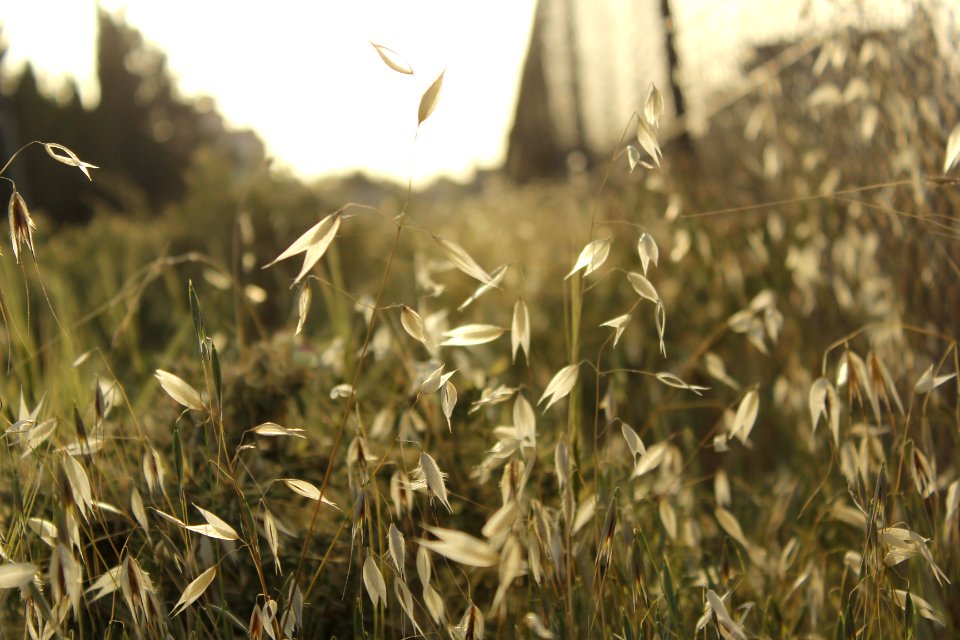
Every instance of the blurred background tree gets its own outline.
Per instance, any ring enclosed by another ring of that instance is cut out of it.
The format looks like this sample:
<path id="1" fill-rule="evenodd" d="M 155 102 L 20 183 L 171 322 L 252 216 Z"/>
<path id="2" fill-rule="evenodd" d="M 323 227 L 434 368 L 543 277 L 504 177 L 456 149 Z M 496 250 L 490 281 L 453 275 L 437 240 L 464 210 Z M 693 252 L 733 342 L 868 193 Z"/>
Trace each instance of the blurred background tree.
<path id="1" fill-rule="evenodd" d="M 55 141 L 82 152 L 84 157 L 101 167 L 93 184 L 74 171 L 52 169 L 42 153 L 31 149 L 14 167 L 13 177 L 33 209 L 47 212 L 58 224 L 87 222 L 99 205 L 113 210 L 158 212 L 184 196 L 187 185 L 184 177 L 197 151 L 207 146 L 226 156 L 241 174 L 247 174 L 263 162 L 264 144 L 251 132 L 229 132 L 209 99 L 187 99 L 179 95 L 174 77 L 168 72 L 165 54 L 144 40 L 140 32 L 102 10 L 98 15 L 97 72 L 101 100 L 93 109 L 85 109 L 79 101 L 75 84 L 68 84 L 56 95 L 42 95 L 30 64 L 10 83 L 13 89 L 0 96 L 0 133 L 4 154 L 8 157 L 21 145 L 32 140 Z"/>

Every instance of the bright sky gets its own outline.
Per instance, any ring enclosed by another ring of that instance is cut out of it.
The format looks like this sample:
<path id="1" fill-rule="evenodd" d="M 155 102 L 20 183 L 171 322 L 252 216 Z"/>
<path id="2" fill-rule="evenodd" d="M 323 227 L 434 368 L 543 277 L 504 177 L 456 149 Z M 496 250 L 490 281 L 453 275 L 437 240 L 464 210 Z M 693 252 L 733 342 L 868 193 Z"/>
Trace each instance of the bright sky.
<path id="1" fill-rule="evenodd" d="M 105 9 L 124 12 L 129 23 L 168 55 L 168 64 L 185 96 L 209 95 L 232 126 L 254 128 L 266 142 L 273 157 L 305 178 L 362 168 L 369 173 L 405 181 L 409 173 L 420 96 L 442 70 L 447 69 L 438 106 L 420 130 L 412 172 L 417 183 L 439 175 L 468 179 L 474 168 L 497 166 L 503 159 L 534 10 L 534 0 L 489 0 L 482 2 L 372 0 L 243 2 L 222 0 L 100 0 Z M 15 67 L 28 60 L 44 75 L 42 86 L 53 88 L 66 75 L 77 77 L 85 103 L 97 101 L 94 62 L 96 0 L 32 0 L 4 3 L 1 34 L 8 46 L 5 64 Z M 416 73 L 412 78 L 389 70 L 369 44 L 371 40 L 397 51 Z"/>

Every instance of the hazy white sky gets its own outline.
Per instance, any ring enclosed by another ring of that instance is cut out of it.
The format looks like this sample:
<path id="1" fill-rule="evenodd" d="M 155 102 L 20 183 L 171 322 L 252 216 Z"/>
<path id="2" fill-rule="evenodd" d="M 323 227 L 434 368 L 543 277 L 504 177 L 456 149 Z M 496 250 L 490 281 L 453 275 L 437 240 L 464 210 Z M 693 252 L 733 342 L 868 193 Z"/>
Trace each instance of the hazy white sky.
<path id="1" fill-rule="evenodd" d="M 533 14 L 534 0 L 488 0 L 484 2 L 346 0 L 336 1 L 275 0 L 271 3 L 216 0 L 100 0 L 101 7 L 125 13 L 128 22 L 168 54 L 168 65 L 186 95 L 209 94 L 232 125 L 253 128 L 262 135 L 275 159 L 307 177 L 362 168 L 373 174 L 407 179 L 419 97 L 445 67 L 446 73 L 438 107 L 420 131 L 412 173 L 417 181 L 440 174 L 466 178 L 475 166 L 492 166 L 502 162 Z M 77 77 L 85 101 L 96 101 L 94 57 L 96 0 L 32 0 L 5 3 L 2 16 L 3 36 L 9 48 L 5 64 L 15 67 L 27 59 L 49 77 L 43 81 L 52 87 L 66 74 Z M 369 43 L 370 39 L 396 50 L 414 68 L 415 77 L 400 75 L 385 66 Z"/>

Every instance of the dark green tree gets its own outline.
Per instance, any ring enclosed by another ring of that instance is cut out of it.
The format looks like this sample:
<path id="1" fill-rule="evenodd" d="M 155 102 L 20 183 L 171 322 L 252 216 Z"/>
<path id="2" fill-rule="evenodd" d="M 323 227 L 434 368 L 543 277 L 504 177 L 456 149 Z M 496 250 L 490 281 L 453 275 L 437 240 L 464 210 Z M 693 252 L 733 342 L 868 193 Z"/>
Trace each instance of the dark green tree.
<path id="1" fill-rule="evenodd" d="M 82 148 L 86 145 L 88 118 L 78 98 L 76 88 L 72 83 L 65 86 L 58 96 L 51 97 L 41 94 L 33 68 L 28 64 L 21 73 L 11 94 L 0 96 L 0 125 L 2 129 L 4 162 L 23 144 L 33 140 L 54 141 L 73 149 Z M 92 212 L 92 197 L 95 190 L 82 175 L 64 166 L 51 165 L 50 160 L 38 146 L 27 150 L 10 168 L 10 177 L 17 183 L 18 189 L 34 210 L 51 212 L 60 220 L 75 220 L 88 218 Z M 9 184 L 0 186 L 0 202 L 6 203 L 9 193 Z"/>
<path id="2" fill-rule="evenodd" d="M 207 106 L 210 101 L 187 100 L 180 96 L 168 70 L 166 56 L 136 30 L 102 10 L 98 15 L 97 70 L 101 99 L 94 109 L 84 109 L 72 84 L 55 96 L 44 95 L 39 89 L 34 72 L 28 64 L 8 94 L 0 95 L 0 141 L 7 158 L 21 145 L 32 140 L 59 142 L 76 151 L 82 157 L 100 167 L 92 184 L 67 167 L 52 167 L 40 148 L 31 148 L 15 165 L 17 184 L 34 211 L 46 211 L 57 223 L 87 222 L 98 206 L 113 210 L 158 212 L 183 198 L 188 185 L 184 178 L 198 150 L 208 145 L 226 156 L 231 163 L 258 163 L 263 150 L 257 139 L 250 143 L 251 134 L 227 133 L 220 116 Z"/>
<path id="3" fill-rule="evenodd" d="M 182 197 L 185 188 L 184 173 L 196 149 L 204 142 L 199 121 L 201 116 L 193 104 L 180 98 L 166 67 L 166 57 L 155 47 L 146 42 L 138 31 L 100 10 L 98 17 L 97 75 L 100 87 L 100 103 L 90 114 L 92 129 L 97 134 L 86 154 L 96 158 L 111 186 L 120 189 L 133 186 L 140 190 L 151 208 L 157 209 Z"/>

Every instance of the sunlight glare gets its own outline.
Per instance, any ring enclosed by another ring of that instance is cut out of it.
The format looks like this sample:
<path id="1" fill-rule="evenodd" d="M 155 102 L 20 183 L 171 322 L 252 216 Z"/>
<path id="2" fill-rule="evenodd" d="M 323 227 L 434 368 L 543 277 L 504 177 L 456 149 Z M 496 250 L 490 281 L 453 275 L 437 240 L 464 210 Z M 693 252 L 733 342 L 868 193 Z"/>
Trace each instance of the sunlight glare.
<path id="1" fill-rule="evenodd" d="M 176 0 L 160 3 L 143 0 L 101 0 L 101 7 L 121 15 L 168 55 L 168 66 L 185 96 L 211 95 L 230 125 L 257 130 L 279 164 L 308 179 L 329 172 L 343 173 L 361 169 L 372 175 L 405 181 L 411 169 L 411 153 L 420 96 L 441 71 L 446 70 L 439 106 L 419 132 L 412 169 L 416 184 L 441 175 L 464 180 L 478 167 L 495 167 L 503 160 L 533 14 L 534 1 L 463 4 L 432 0 L 415 3 L 372 1 L 349 3 L 307 3 L 285 0 L 266 5 L 216 1 L 198 3 Z M 7 65 L 14 67 L 29 59 L 45 76 L 45 89 L 67 74 L 77 78 L 86 105 L 97 100 L 93 51 L 96 3 L 22 2 L 4 16 L 4 36 L 9 46 Z M 398 52 L 415 70 L 414 78 L 396 73 L 384 65 L 368 41 L 378 42 Z M 46 20 L 55 4 L 59 17 L 68 5 L 71 19 Z"/>

